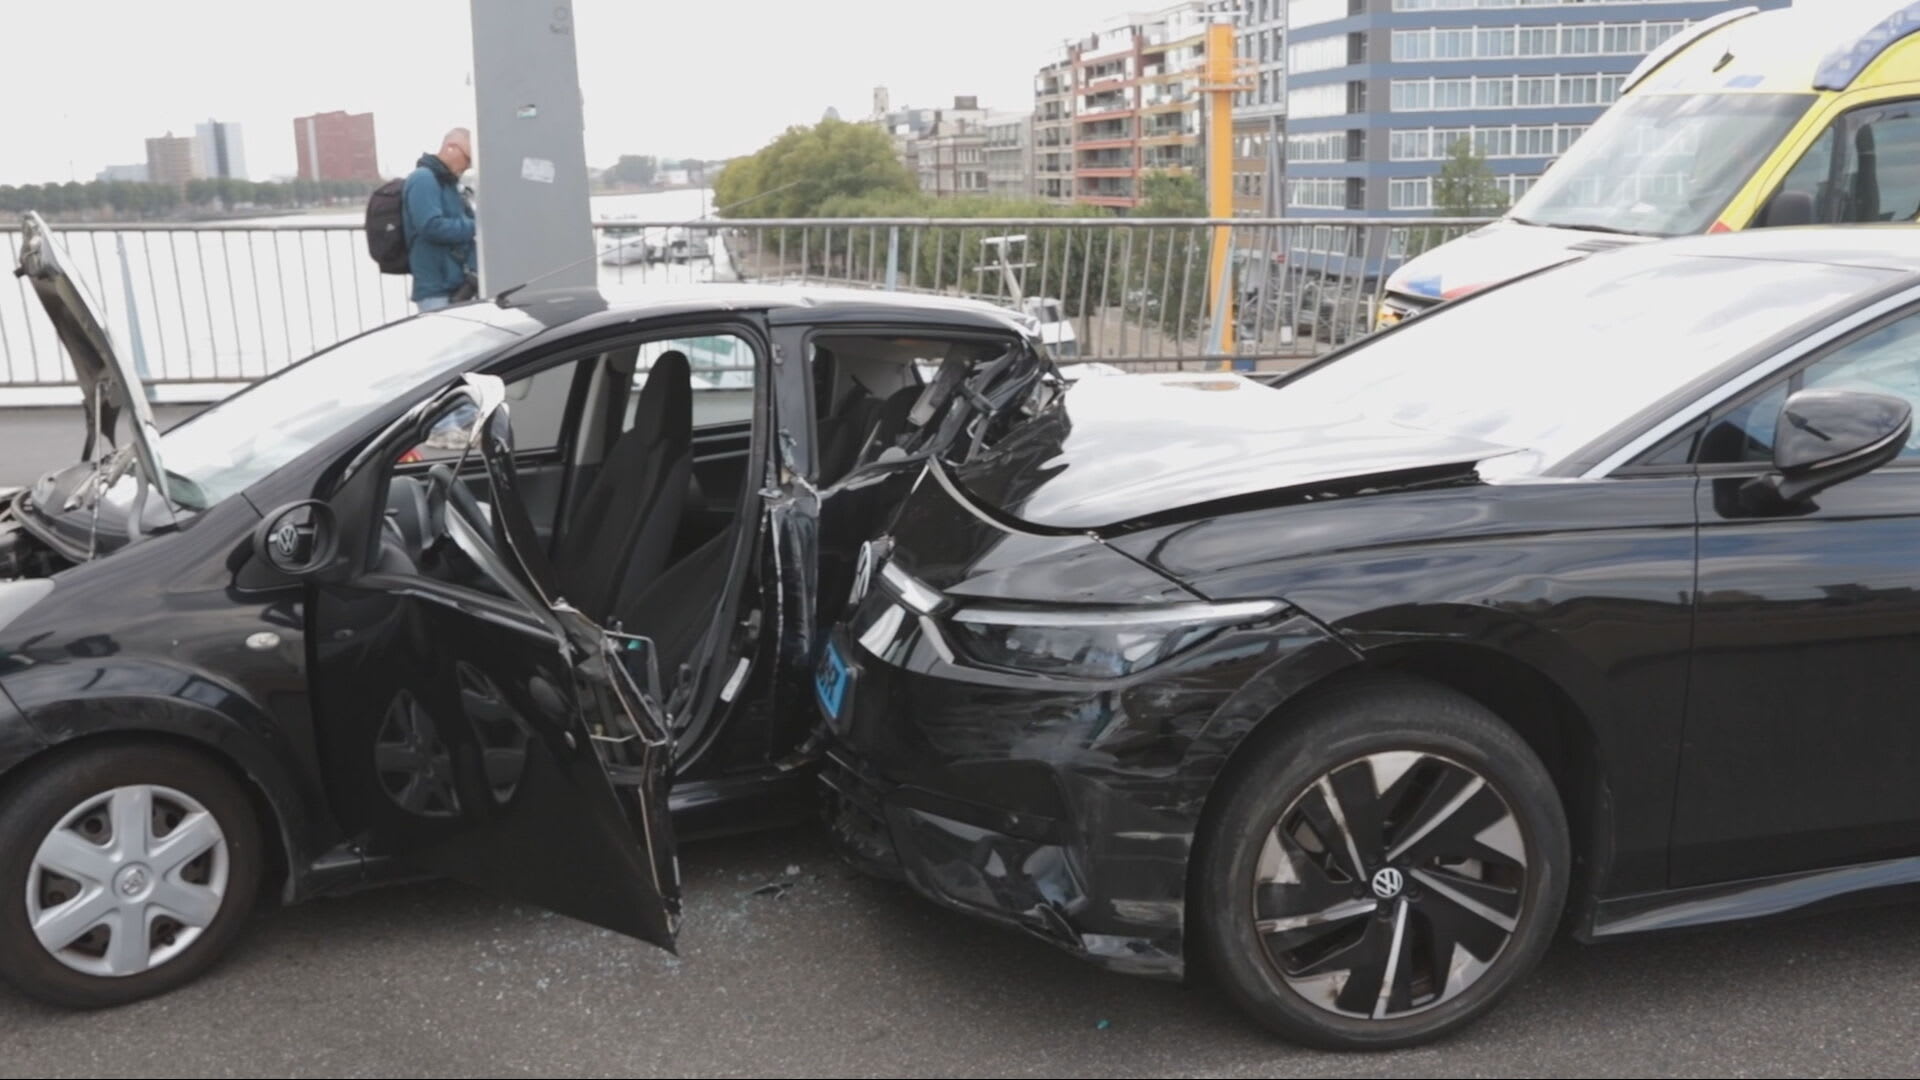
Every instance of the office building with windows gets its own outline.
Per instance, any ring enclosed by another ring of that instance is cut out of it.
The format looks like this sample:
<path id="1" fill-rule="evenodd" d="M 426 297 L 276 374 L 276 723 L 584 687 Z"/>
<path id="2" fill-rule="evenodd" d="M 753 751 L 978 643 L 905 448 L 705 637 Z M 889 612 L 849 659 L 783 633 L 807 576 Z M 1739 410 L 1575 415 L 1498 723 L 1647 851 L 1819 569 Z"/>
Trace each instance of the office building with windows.
<path id="1" fill-rule="evenodd" d="M 351 114 L 337 110 L 332 112 L 294 118 L 298 178 L 305 180 L 379 180 L 381 176 L 377 162 L 374 117 L 372 113 Z"/>
<path id="2" fill-rule="evenodd" d="M 1425 215 L 1434 214 L 1434 179 L 1453 147 L 1463 139 L 1483 157 L 1509 201 L 1522 195 L 1618 95 L 1625 77 L 1645 54 L 1692 23 L 1738 6 L 1783 7 L 1788 0 L 1287 0 L 1286 213 L 1295 216 Z"/>
<path id="3" fill-rule="evenodd" d="M 248 179 L 248 173 L 245 162 L 240 123 L 210 120 L 195 127 L 194 150 L 198 175 L 209 178 Z"/>
<path id="4" fill-rule="evenodd" d="M 145 139 L 147 159 L 146 176 L 149 182 L 184 187 L 189 181 L 200 177 L 192 137 L 174 136 L 170 130 L 166 135 Z"/>

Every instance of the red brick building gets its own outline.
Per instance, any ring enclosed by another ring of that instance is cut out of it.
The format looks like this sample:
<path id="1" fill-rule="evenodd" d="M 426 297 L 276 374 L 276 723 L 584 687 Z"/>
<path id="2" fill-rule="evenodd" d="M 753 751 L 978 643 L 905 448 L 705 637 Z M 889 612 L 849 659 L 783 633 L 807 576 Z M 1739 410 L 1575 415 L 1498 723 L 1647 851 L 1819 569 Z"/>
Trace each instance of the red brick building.
<path id="1" fill-rule="evenodd" d="M 313 180 L 382 180 L 377 161 L 373 113 L 352 114 L 336 111 L 295 118 L 294 123 L 299 178 Z"/>

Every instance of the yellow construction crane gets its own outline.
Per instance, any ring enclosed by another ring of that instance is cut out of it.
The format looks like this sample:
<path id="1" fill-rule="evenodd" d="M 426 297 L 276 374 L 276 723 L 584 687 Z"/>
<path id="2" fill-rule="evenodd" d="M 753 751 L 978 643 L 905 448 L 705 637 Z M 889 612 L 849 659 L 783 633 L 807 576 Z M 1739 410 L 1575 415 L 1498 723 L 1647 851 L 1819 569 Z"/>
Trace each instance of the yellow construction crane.
<path id="1" fill-rule="evenodd" d="M 1201 88 L 1207 99 L 1207 123 L 1206 128 L 1208 204 L 1209 217 L 1220 219 L 1233 217 L 1233 95 L 1252 86 L 1243 75 L 1242 62 L 1235 56 L 1235 29 L 1229 22 L 1217 22 L 1207 27 L 1205 68 Z M 1231 226 L 1222 225 L 1212 228 L 1208 283 L 1208 310 L 1210 314 L 1210 344 L 1217 354 L 1230 355 L 1234 347 L 1234 299 L 1231 287 Z"/>

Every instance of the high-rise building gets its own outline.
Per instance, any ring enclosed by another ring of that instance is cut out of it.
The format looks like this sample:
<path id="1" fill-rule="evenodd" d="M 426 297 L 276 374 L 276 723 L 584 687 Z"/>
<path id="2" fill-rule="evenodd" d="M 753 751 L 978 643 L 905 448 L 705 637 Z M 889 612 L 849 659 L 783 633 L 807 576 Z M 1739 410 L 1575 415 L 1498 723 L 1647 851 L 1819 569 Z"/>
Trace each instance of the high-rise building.
<path id="1" fill-rule="evenodd" d="M 147 175 L 149 182 L 182 186 L 199 175 L 194 150 L 194 140 L 189 137 L 176 137 L 169 131 L 166 135 L 146 139 Z"/>
<path id="2" fill-rule="evenodd" d="M 1188 172 L 1200 169 L 1205 107 L 1200 85 L 1205 61 L 1205 29 L 1215 15 L 1204 0 L 1189 0 L 1157 11 L 1129 18 L 1069 43 L 1035 75 L 1035 178 L 1042 198 L 1129 209 L 1144 201 L 1144 175 L 1155 172 Z"/>
<path id="3" fill-rule="evenodd" d="M 1288 0 L 1286 35 L 1287 212 L 1292 215 L 1431 214 L 1435 178 L 1453 146 L 1464 140 L 1486 160 L 1507 198 L 1520 196 L 1618 95 L 1625 77 L 1645 54 L 1690 24 L 1745 3 L 1781 8 L 1788 0 L 1614 0 L 1581 3 L 1502 0 Z"/>
<path id="4" fill-rule="evenodd" d="M 298 164 L 298 178 L 310 180 L 377 180 L 381 178 L 377 161 L 373 113 L 350 114 L 340 110 L 296 118 L 293 122 Z"/>
<path id="5" fill-rule="evenodd" d="M 131 164 L 109 165 L 96 174 L 96 180 L 104 182 L 146 182 L 148 178 L 148 166 L 144 162 Z"/>
<path id="6" fill-rule="evenodd" d="M 197 125 L 194 140 L 198 174 L 205 177 L 247 179 L 240 125 L 235 122 L 223 122 L 211 120 Z"/>
<path id="7" fill-rule="evenodd" d="M 1071 46 L 1063 45 L 1036 76 L 1033 124 L 1033 166 L 1037 196 L 1050 202 L 1067 203 L 1073 199 L 1073 110 L 1074 94 Z"/>

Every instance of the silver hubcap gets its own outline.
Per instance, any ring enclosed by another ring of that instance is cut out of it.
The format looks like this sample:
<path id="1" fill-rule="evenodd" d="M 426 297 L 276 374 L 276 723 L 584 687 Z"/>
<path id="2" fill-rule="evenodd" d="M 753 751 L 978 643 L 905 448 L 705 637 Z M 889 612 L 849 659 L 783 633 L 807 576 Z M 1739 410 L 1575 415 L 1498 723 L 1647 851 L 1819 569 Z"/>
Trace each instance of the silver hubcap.
<path id="1" fill-rule="evenodd" d="M 196 941 L 221 910 L 229 875 L 229 845 L 215 818 L 204 806 L 179 791 L 155 785 L 133 785 L 98 794 L 73 808 L 41 841 L 28 874 L 26 902 L 29 924 L 42 947 L 67 967 L 94 976 L 126 976 L 141 973 L 169 961 Z"/>
<path id="2" fill-rule="evenodd" d="M 1502 795 L 1471 769 L 1435 754 L 1400 751 L 1374 754 L 1346 763 L 1322 776 L 1289 806 L 1266 836 L 1252 885 L 1256 927 L 1266 959 L 1296 993 L 1319 1008 L 1346 1016 L 1381 1019 L 1413 1014 L 1450 1000 L 1475 983 L 1495 961 L 1516 929 L 1528 881 L 1528 851 L 1516 817 Z"/>

